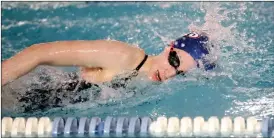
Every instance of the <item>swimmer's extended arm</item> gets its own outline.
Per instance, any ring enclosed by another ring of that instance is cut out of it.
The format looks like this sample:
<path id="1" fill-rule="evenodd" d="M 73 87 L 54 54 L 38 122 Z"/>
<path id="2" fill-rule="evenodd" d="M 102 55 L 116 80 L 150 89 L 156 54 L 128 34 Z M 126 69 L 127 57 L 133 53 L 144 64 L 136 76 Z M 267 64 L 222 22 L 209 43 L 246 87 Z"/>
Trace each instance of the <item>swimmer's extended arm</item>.
<path id="1" fill-rule="evenodd" d="M 37 66 L 39 63 L 39 58 L 35 57 L 40 53 L 36 48 L 37 47 L 30 47 L 20 52 L 14 56 L 2 62 L 2 70 L 1 85 L 4 85 L 9 82 L 14 80 L 23 75 L 27 73 Z"/>
<path id="2" fill-rule="evenodd" d="M 47 43 L 37 44 L 29 47 L 17 54 L 13 57 L 2 62 L 2 80 L 1 84 L 4 85 L 9 82 L 14 80 L 26 74 L 39 65 L 45 65 L 68 66 L 73 66 L 96 67 L 107 68 L 113 70 L 119 70 L 123 65 L 117 63 L 117 57 L 119 57 L 119 62 L 124 63 L 128 62 L 128 55 L 132 55 L 135 51 L 129 48 L 129 47 L 126 43 L 115 41 L 98 40 L 94 41 L 64 41 Z"/>

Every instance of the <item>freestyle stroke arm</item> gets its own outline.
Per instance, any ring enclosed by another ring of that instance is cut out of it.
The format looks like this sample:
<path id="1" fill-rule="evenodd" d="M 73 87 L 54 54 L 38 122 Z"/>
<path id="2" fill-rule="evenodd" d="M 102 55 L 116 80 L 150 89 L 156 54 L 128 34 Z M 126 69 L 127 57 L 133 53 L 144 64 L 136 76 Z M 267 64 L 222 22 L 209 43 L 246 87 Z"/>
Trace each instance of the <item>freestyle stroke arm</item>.
<path id="1" fill-rule="evenodd" d="M 118 45 L 122 43 L 109 42 L 102 40 L 96 40 L 94 41 L 61 41 L 46 43 L 36 44 L 29 47 L 20 52 L 14 56 L 2 62 L 2 78 L 1 85 L 4 85 L 26 74 L 35 68 L 39 65 L 44 65 L 65 66 L 72 66 L 95 67 L 103 67 L 104 59 L 99 57 L 104 53 L 101 52 L 107 49 L 105 45 Z"/>

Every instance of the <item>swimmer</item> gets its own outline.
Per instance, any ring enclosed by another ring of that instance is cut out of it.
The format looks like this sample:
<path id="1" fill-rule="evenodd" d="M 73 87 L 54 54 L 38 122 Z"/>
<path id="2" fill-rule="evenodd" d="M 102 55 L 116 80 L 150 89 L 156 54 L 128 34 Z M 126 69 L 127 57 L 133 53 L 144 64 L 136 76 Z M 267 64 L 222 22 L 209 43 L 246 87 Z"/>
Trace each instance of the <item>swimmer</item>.
<path id="1" fill-rule="evenodd" d="M 193 68 L 201 68 L 205 70 L 212 70 L 216 65 L 204 57 L 210 53 L 209 46 L 210 48 L 209 38 L 206 34 L 191 32 L 181 37 L 170 43 L 159 55 L 151 56 L 146 54 L 142 49 L 123 42 L 110 40 L 78 41 L 60 41 L 45 43 L 35 44 L 25 49 L 14 56 L 2 62 L 2 79 L 1 84 L 3 86 L 17 79 L 31 71 L 40 65 L 63 66 L 73 66 L 80 67 L 80 75 L 71 75 L 70 77 L 71 81 L 54 90 L 54 92 L 67 91 L 79 92 L 101 83 L 108 82 L 118 75 L 125 71 L 131 70 L 134 72 L 123 80 L 124 84 L 114 83 L 112 87 L 114 88 L 125 87 L 125 83 L 140 74 L 144 74 L 148 78 L 153 81 L 162 82 L 177 75 L 186 73 Z M 42 107 L 38 107 L 36 109 L 45 107 L 45 101 L 50 99 L 44 99 L 36 100 L 40 97 L 47 97 L 43 94 L 51 95 L 50 94 L 54 93 L 46 88 L 44 90 L 38 89 L 27 91 L 25 96 L 21 97 L 20 101 L 31 102 L 32 104 L 28 108 L 34 108 L 40 101 L 44 101 Z M 81 97 L 78 99 L 73 99 L 71 103 L 90 100 L 86 97 Z M 58 99 L 54 100 L 55 105 L 59 105 Z"/>
<path id="2" fill-rule="evenodd" d="M 168 46 L 164 50 L 161 54 L 154 56 L 149 56 L 141 49 L 122 42 L 109 40 L 79 41 L 61 41 L 37 44 L 35 44 L 25 49 L 14 56 L 2 62 L 2 86 L 24 75 L 40 65 L 65 66 L 77 66 L 81 68 L 81 77 L 85 80 L 92 83 L 100 83 L 112 80 L 113 77 L 126 70 L 133 70 L 139 73 L 145 73 L 150 80 L 157 81 L 164 81 L 176 75 L 185 73 L 192 68 L 197 67 L 203 67 L 206 71 L 214 68 L 215 64 L 210 63 L 203 58 L 205 55 L 209 54 L 208 45 L 207 47 L 208 38 L 206 35 L 194 33 L 190 33 L 177 39 Z"/>

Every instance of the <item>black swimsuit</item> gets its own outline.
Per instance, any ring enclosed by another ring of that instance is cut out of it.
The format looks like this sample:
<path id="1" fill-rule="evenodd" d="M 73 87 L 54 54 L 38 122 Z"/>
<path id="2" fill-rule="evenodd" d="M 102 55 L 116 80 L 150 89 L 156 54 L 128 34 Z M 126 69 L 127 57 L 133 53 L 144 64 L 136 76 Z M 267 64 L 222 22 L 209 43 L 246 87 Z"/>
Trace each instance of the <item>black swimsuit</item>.
<path id="1" fill-rule="evenodd" d="M 37 86 L 33 86 L 33 88 L 27 90 L 25 94 L 20 96 L 19 97 L 18 99 L 21 104 L 21 109 L 23 109 L 23 112 L 31 112 L 37 110 L 42 110 L 47 109 L 53 107 L 62 107 L 66 105 L 66 103 L 62 100 L 64 99 L 71 104 L 73 104 L 90 100 L 90 93 L 94 97 L 98 96 L 101 90 L 100 86 L 99 85 L 87 82 L 83 80 L 80 80 L 79 76 L 74 72 L 75 73 L 69 73 L 68 76 L 69 79 L 56 88 L 51 88 L 46 85 L 50 80 L 50 77 L 39 78 L 46 84 L 37 88 Z M 145 55 L 144 59 L 142 61 L 135 69 L 132 74 L 124 78 L 119 79 L 119 81 L 111 81 L 110 86 L 111 88 L 115 89 L 122 88 L 126 88 L 128 83 L 131 79 L 132 78 L 138 75 L 138 71 L 143 65 L 146 62 L 148 55 Z M 83 90 L 91 89 L 92 87 L 92 90 L 86 91 Z M 38 84 L 34 84 L 32 85 L 36 85 Z"/>

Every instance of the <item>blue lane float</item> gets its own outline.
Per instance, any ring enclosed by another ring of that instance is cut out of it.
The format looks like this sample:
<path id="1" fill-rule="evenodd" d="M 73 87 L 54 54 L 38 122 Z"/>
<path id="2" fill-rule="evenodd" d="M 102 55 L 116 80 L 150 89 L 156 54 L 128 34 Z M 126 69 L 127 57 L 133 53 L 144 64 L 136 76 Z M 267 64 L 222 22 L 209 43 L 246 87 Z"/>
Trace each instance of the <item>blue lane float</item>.
<path id="1" fill-rule="evenodd" d="M 198 133 L 200 137 L 219 136 L 234 137 L 240 136 L 243 137 L 274 137 L 274 115 L 257 119 L 253 117 L 246 118 L 240 117 L 235 117 L 234 120 L 229 117 L 224 117 L 220 120 L 216 117 L 211 117 L 207 120 L 200 116 L 191 119 L 190 117 L 182 117 L 181 120 L 177 117 L 168 117 L 161 116 L 155 119 L 148 117 L 113 117 L 109 116 L 104 119 L 97 117 L 90 118 L 86 117 L 79 118 L 73 117 L 64 118 L 60 117 L 53 118 L 51 119 L 47 117 L 37 118 L 33 117 L 29 118 L 24 118 L 20 117 L 14 118 L 6 117 L 2 118 L 2 137 L 27 137 L 32 136 L 37 137 L 43 137 L 47 136 L 56 137 L 160 137 L 183 137 L 187 135 L 189 137 L 195 137 Z"/>
<path id="2" fill-rule="evenodd" d="M 149 127 L 152 121 L 153 120 L 149 117 L 143 117 L 141 120 L 142 123 L 141 124 L 140 137 L 148 137 L 149 135 Z"/>
<path id="3" fill-rule="evenodd" d="M 128 136 L 129 137 L 133 137 L 136 136 L 139 132 L 140 134 L 141 122 L 140 118 L 136 117 L 132 117 L 130 120 L 128 130 L 128 134 L 127 132 Z"/>
<path id="4" fill-rule="evenodd" d="M 52 126 L 52 136 L 55 137 L 62 136 L 64 132 L 65 123 L 63 118 L 59 117 L 55 118 L 54 118 Z"/>
<path id="5" fill-rule="evenodd" d="M 103 137 L 113 137 L 115 132 L 115 128 L 117 124 L 117 119 L 113 117 L 108 116 L 105 120 L 104 125 Z"/>
<path id="6" fill-rule="evenodd" d="M 78 120 L 74 117 L 70 117 L 66 119 L 66 121 L 64 129 L 64 136 L 66 137 L 77 136 L 75 135 L 79 132 L 78 129 Z"/>
<path id="7" fill-rule="evenodd" d="M 273 133 L 274 129 L 274 116 L 272 115 L 273 116 L 268 116 L 263 118 L 262 123 L 262 127 L 261 132 L 263 137 L 274 137 Z"/>
<path id="8" fill-rule="evenodd" d="M 92 117 L 92 118 L 89 125 L 89 129 L 88 133 L 89 131 L 89 135 L 90 137 L 101 136 L 103 134 L 104 128 L 104 122 L 101 122 L 101 118 L 97 117 Z"/>
<path id="9" fill-rule="evenodd" d="M 80 117 L 78 131 L 77 137 L 86 137 L 87 136 L 89 131 L 89 127 L 90 119 L 86 117 L 82 117 L 81 119 Z"/>
<path id="10" fill-rule="evenodd" d="M 126 135 L 124 134 L 127 134 L 128 129 L 129 125 L 129 121 L 128 118 L 124 117 L 119 117 L 117 121 L 117 124 L 115 132 L 115 136 L 118 137 L 122 137 Z"/>

